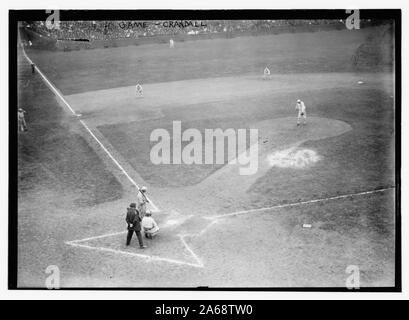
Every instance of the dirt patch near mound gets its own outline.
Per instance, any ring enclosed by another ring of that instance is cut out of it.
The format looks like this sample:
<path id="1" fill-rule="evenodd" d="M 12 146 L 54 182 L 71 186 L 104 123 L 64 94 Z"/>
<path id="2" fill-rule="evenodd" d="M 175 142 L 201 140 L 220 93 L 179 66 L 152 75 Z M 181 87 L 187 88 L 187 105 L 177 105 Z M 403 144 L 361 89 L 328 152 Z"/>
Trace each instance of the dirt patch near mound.
<path id="1" fill-rule="evenodd" d="M 246 207 L 246 203 L 250 202 L 249 196 L 247 192 L 256 181 L 259 178 L 263 176 L 274 166 L 287 170 L 291 170 L 303 168 L 304 170 L 320 159 L 320 155 L 314 150 L 299 148 L 304 142 L 323 139 L 340 135 L 351 130 L 351 126 L 342 121 L 332 119 L 315 117 L 310 117 L 306 126 L 297 127 L 295 117 L 287 117 L 267 120 L 257 123 L 250 127 L 259 129 L 259 146 L 258 169 L 256 173 L 252 175 L 240 175 L 240 165 L 229 163 L 200 183 L 194 191 L 194 192 L 201 196 L 197 197 L 204 205 L 210 201 L 215 206 L 219 205 L 223 208 L 226 204 L 231 208 L 241 208 Z"/>
<path id="2" fill-rule="evenodd" d="M 300 169 L 305 168 L 319 161 L 321 157 L 313 150 L 307 149 L 297 150 L 293 147 L 287 149 L 275 152 L 268 156 L 268 160 L 272 167 L 287 168 L 295 168 Z"/>

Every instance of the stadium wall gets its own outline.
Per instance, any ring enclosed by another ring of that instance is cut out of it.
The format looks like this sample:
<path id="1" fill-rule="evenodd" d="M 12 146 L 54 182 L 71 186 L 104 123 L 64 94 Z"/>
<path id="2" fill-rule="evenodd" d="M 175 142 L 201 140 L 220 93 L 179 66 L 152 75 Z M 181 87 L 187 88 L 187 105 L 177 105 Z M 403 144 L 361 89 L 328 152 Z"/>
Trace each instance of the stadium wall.
<path id="1" fill-rule="evenodd" d="M 379 27 L 376 33 L 369 34 L 365 42 L 360 45 L 356 50 L 352 58 L 352 63 L 355 69 L 369 71 L 392 71 L 394 67 L 394 59 L 395 47 L 394 36 L 395 32 L 393 23 Z"/>
<path id="2" fill-rule="evenodd" d="M 296 26 L 279 26 L 266 30 L 258 30 L 241 32 L 237 31 L 230 32 L 208 33 L 201 33 L 193 35 L 185 33 L 148 36 L 136 38 L 125 38 L 87 41 L 87 39 L 65 40 L 59 40 L 48 37 L 26 28 L 21 28 L 22 39 L 27 41 L 30 40 L 32 49 L 55 50 L 68 51 L 86 49 L 90 49 L 139 45 L 158 43 L 168 43 L 171 38 L 177 42 L 223 38 L 231 38 L 243 36 L 256 36 L 274 34 L 308 32 L 326 31 L 346 28 L 343 24 L 337 24 L 335 25 L 318 25 Z"/>

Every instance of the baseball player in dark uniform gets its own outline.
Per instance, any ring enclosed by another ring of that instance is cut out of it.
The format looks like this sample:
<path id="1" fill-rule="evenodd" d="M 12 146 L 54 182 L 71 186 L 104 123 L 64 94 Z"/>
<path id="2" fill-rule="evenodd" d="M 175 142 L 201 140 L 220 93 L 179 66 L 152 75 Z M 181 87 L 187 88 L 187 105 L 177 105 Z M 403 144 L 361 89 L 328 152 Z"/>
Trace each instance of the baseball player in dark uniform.
<path id="1" fill-rule="evenodd" d="M 136 235 L 137 236 L 140 248 L 143 249 L 147 247 L 145 245 L 144 247 L 143 239 L 141 233 L 141 218 L 140 218 L 138 210 L 136 209 L 136 205 L 135 203 L 131 203 L 129 207 L 127 208 L 126 221 L 128 225 L 128 231 L 126 243 L 127 247 L 130 244 L 134 231 Z"/>

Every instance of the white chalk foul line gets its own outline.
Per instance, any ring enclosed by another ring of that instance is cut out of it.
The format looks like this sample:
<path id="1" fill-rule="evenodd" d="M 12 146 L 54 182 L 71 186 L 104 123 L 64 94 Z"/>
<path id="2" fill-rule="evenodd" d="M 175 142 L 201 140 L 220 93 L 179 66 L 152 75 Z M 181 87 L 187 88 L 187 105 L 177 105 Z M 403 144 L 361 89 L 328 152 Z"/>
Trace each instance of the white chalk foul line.
<path id="1" fill-rule="evenodd" d="M 74 240 L 66 242 L 68 244 L 73 244 L 81 242 L 84 242 L 97 239 L 104 238 L 112 236 L 114 236 L 127 233 L 127 231 L 120 231 L 122 232 L 118 232 L 106 234 L 98 236 L 96 236 L 85 238 L 78 240 Z"/>
<path id="2" fill-rule="evenodd" d="M 112 155 L 102 143 L 94 134 L 86 124 L 83 120 L 79 120 L 80 122 L 89 133 L 95 140 L 106 153 L 116 165 L 124 174 L 128 179 L 138 190 L 139 192 L 139 187 L 133 179 L 125 170 L 122 166 Z M 154 212 L 158 212 L 159 210 L 149 198 L 147 198 L 149 202 L 149 203 L 152 208 Z"/>
<path id="3" fill-rule="evenodd" d="M 287 204 L 279 205 L 268 207 L 259 208 L 240 211 L 224 214 L 212 216 L 207 216 L 206 218 L 211 220 L 216 219 L 226 218 L 232 216 L 257 213 L 269 210 L 272 210 L 282 208 L 298 206 L 320 202 L 324 202 L 334 200 L 355 196 L 359 196 L 387 191 L 388 190 L 395 189 L 395 187 L 391 187 L 389 188 L 379 189 L 362 192 L 358 193 L 348 194 L 337 196 L 325 198 L 316 199 L 305 201 L 298 202 Z"/>
<path id="4" fill-rule="evenodd" d="M 185 247 L 190 253 L 194 258 L 196 261 L 198 266 L 203 267 L 204 267 L 204 265 L 200 258 L 196 254 L 187 243 L 185 239 L 185 237 L 195 237 L 200 236 L 206 232 L 209 228 L 217 222 L 216 220 L 212 220 L 211 223 L 199 232 L 194 234 L 192 233 L 184 234 L 180 234 L 178 235 Z"/>
<path id="5" fill-rule="evenodd" d="M 59 92 L 56 88 L 47 78 L 41 71 L 33 62 L 27 55 L 23 47 L 22 46 L 22 51 L 25 57 L 31 65 L 34 65 L 34 67 L 46 83 L 54 93 L 55 94 L 61 99 L 66 106 L 71 112 L 71 113 L 75 115 L 76 113 L 68 103 L 65 99 Z"/>
<path id="6" fill-rule="evenodd" d="M 356 193 L 324 198 L 316 199 L 305 201 L 262 208 L 239 211 L 226 214 L 205 217 L 205 218 L 213 221 L 202 230 L 195 234 L 179 234 L 178 236 L 188 252 L 189 252 L 196 262 L 197 263 L 191 263 L 183 261 L 172 259 L 135 253 L 119 250 L 103 247 L 94 247 L 80 243 L 88 241 L 126 233 L 126 231 L 112 233 L 76 240 L 66 242 L 66 244 L 76 247 L 79 247 L 92 250 L 108 252 L 143 258 L 149 261 L 163 261 L 182 265 L 186 265 L 194 267 L 203 268 L 204 264 L 201 260 L 185 241 L 185 237 L 190 237 L 201 236 L 215 224 L 220 219 L 238 215 L 258 213 L 269 210 L 272 210 L 282 208 L 298 206 L 320 202 L 324 202 L 334 200 L 341 199 L 353 196 L 358 196 L 382 192 L 389 190 L 395 189 L 395 187 L 389 187 L 391 188 L 386 188 Z"/>
<path id="7" fill-rule="evenodd" d="M 179 237 L 182 242 L 183 243 L 185 247 L 193 257 L 196 260 L 197 264 L 196 262 L 195 266 L 203 268 L 204 266 L 201 260 L 200 259 L 190 247 L 186 242 L 184 238 L 186 236 L 182 236 L 180 235 Z"/>
<path id="8" fill-rule="evenodd" d="M 66 242 L 66 244 L 76 247 L 83 248 L 91 250 L 106 252 L 108 252 L 116 254 L 127 255 L 127 256 L 136 257 L 144 259 L 148 261 L 159 261 L 171 263 L 181 265 L 185 265 L 194 267 L 201 268 L 204 266 L 200 264 L 191 263 L 183 261 L 172 259 L 155 256 L 140 254 L 132 252 L 124 251 L 110 248 L 102 247 L 95 247 L 83 244 L 81 244 L 77 242 Z"/>
<path id="9" fill-rule="evenodd" d="M 79 120 L 83 126 L 90 134 L 94 139 L 101 147 L 110 158 L 116 165 L 120 170 L 137 189 L 140 190 L 139 186 L 136 183 L 119 163 L 112 155 L 109 151 L 100 141 L 94 134 L 86 124 L 83 120 Z M 33 62 L 27 55 L 22 45 L 21 44 L 23 54 L 27 60 L 30 64 L 34 64 L 34 66 L 37 71 L 55 95 L 57 95 L 65 105 L 71 112 L 72 114 L 76 115 L 76 112 L 74 110 L 65 99 L 62 95 L 56 88 Z M 153 212 L 159 212 L 158 207 L 147 197 L 148 200 Z"/>

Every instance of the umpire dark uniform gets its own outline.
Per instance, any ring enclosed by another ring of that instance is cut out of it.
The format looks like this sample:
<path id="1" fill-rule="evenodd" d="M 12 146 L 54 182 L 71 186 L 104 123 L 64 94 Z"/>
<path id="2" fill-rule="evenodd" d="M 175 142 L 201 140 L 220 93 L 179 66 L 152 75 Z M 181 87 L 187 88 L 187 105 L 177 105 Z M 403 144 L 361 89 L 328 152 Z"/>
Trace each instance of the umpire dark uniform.
<path id="1" fill-rule="evenodd" d="M 135 203 L 131 203 L 129 208 L 127 208 L 126 221 L 128 225 L 128 231 L 126 243 L 127 247 L 130 243 L 134 232 L 135 232 L 138 239 L 139 243 L 141 249 L 146 248 L 143 243 L 143 239 L 141 233 L 141 223 L 140 225 L 141 219 L 139 213 L 136 208 L 136 204 Z"/>

